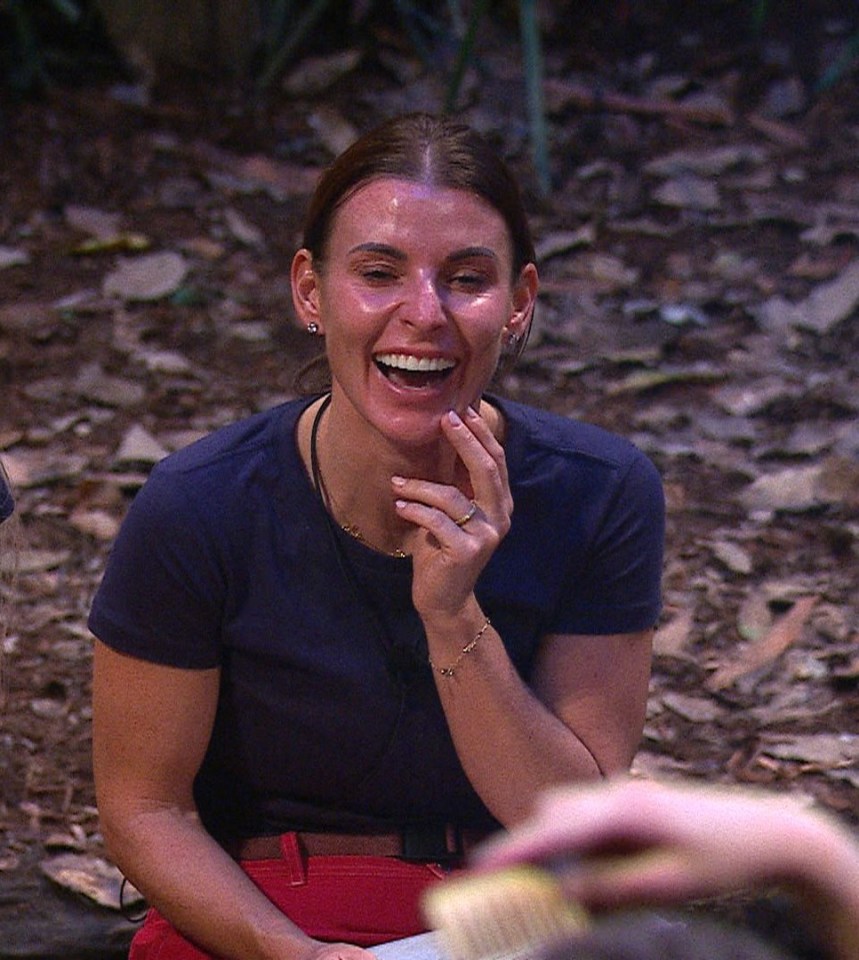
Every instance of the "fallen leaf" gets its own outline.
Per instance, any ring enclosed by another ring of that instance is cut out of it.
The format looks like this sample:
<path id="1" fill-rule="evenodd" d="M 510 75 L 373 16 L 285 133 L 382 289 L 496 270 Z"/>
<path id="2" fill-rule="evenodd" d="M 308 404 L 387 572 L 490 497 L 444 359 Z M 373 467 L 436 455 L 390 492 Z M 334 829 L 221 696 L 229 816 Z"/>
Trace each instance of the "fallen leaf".
<path id="1" fill-rule="evenodd" d="M 723 711 L 721 707 L 712 700 L 701 697 L 688 695 L 677 692 L 665 692 L 661 698 L 666 707 L 685 719 L 698 723 L 706 723 L 715 721 L 720 717 Z"/>
<path id="2" fill-rule="evenodd" d="M 250 222 L 238 211 L 232 208 L 227 208 L 224 212 L 224 219 L 228 229 L 233 237 L 243 245 L 255 248 L 262 248 L 264 244 L 264 237 L 262 231 Z"/>
<path id="3" fill-rule="evenodd" d="M 127 883 L 122 891 L 123 874 L 117 868 L 101 858 L 80 854 L 69 853 L 59 855 L 44 861 L 40 865 L 42 872 L 53 882 L 61 887 L 82 895 L 104 907 L 118 911 L 124 906 L 131 906 L 142 903 L 143 897 L 132 885 Z"/>
<path id="4" fill-rule="evenodd" d="M 751 557 L 745 549 L 737 544 L 726 540 L 717 540 L 710 545 L 715 558 L 732 572 L 744 575 L 752 573 L 753 565 Z"/>
<path id="5" fill-rule="evenodd" d="M 152 244 L 148 237 L 139 233 L 123 232 L 104 237 L 94 237 L 74 246 L 70 252 L 77 256 L 84 256 L 117 252 L 139 253 L 148 250 Z"/>
<path id="6" fill-rule="evenodd" d="M 818 600 L 818 597 L 803 597 L 796 601 L 789 611 L 776 621 L 770 631 L 758 641 L 750 643 L 740 649 L 734 661 L 716 670 L 705 682 L 705 687 L 712 691 L 720 691 L 730 686 L 738 680 L 770 663 L 780 656 L 785 650 L 798 640 L 809 616 Z"/>
<path id="7" fill-rule="evenodd" d="M 819 334 L 826 334 L 835 325 L 849 316 L 859 304 L 859 258 L 851 264 L 833 281 L 816 287 L 806 300 L 796 306 L 795 325 L 812 330 Z"/>
<path id="8" fill-rule="evenodd" d="M 689 174 L 685 174 L 673 178 L 663 183 L 654 189 L 652 195 L 654 200 L 664 206 L 702 211 L 713 211 L 719 209 L 721 202 L 717 185 L 711 181 Z"/>
<path id="9" fill-rule="evenodd" d="M 167 452 L 153 436 L 138 423 L 130 427 L 124 436 L 114 461 L 117 466 L 142 465 L 154 465 L 166 456 Z"/>
<path id="10" fill-rule="evenodd" d="M 640 371 L 632 374 L 618 382 L 610 384 L 605 390 L 606 396 L 619 396 L 625 394 L 636 394 L 651 391 L 666 386 L 679 383 L 707 383 L 723 379 L 726 375 L 723 371 L 704 368 L 689 368 L 691 369 Z"/>
<path id="11" fill-rule="evenodd" d="M 310 113 L 307 119 L 308 124 L 316 133 L 322 143 L 335 157 L 351 145 L 358 137 L 358 131 L 340 112 L 337 108 L 332 106 L 320 105 Z"/>
<path id="12" fill-rule="evenodd" d="M 855 495 L 855 485 L 858 471 L 856 465 L 838 460 L 828 470 L 825 462 L 807 466 L 787 468 L 773 473 L 761 475 L 739 493 L 739 500 L 748 511 L 789 512 L 802 512 L 814 509 L 822 504 L 840 502 Z"/>
<path id="13" fill-rule="evenodd" d="M 655 634 L 653 642 L 653 652 L 655 656 L 664 656 L 680 658 L 689 658 L 689 654 L 684 650 L 688 644 L 694 619 L 694 609 L 682 609 L 669 621 L 658 628 Z"/>
<path id="14" fill-rule="evenodd" d="M 63 212 L 66 223 L 72 228 L 86 234 L 91 237 L 101 239 L 113 236 L 120 232 L 121 214 L 117 212 L 110 212 L 89 206 L 69 204 L 65 207 Z"/>
<path id="15" fill-rule="evenodd" d="M 593 245 L 596 235 L 596 230 L 591 222 L 574 231 L 556 231 L 549 233 L 536 244 L 536 254 L 538 262 L 543 262 L 555 256 L 560 255 L 581 247 L 588 247 Z"/>
<path id="16" fill-rule="evenodd" d="M 119 521 L 110 514 L 102 510 L 88 510 L 80 509 L 72 512 L 68 519 L 72 527 L 103 542 L 110 542 L 114 540 L 119 530 Z"/>
<path id="17" fill-rule="evenodd" d="M 27 265 L 30 261 L 30 255 L 24 250 L 10 247 L 0 246 L 0 269 Z"/>
<path id="18" fill-rule="evenodd" d="M 294 97 L 306 97 L 320 94 L 342 77 L 355 69 L 359 64 L 363 56 L 363 50 L 354 48 L 326 56 L 302 57 L 300 64 L 284 79 L 283 90 Z"/>
<path id="19" fill-rule="evenodd" d="M 117 296 L 128 302 L 143 301 L 153 301 L 165 298 L 176 291 L 181 285 L 188 271 L 188 266 L 184 258 L 178 253 L 168 251 L 146 255 L 138 258 L 121 260 L 115 270 L 108 274 L 103 283 L 103 293 L 107 296 Z"/>
<path id="20" fill-rule="evenodd" d="M 773 616 L 767 597 L 762 591 L 754 590 L 747 595 L 741 604 L 737 616 L 737 630 L 742 639 L 753 642 L 758 642 L 772 628 Z"/>
<path id="21" fill-rule="evenodd" d="M 107 407 L 127 408 L 132 407 L 142 402 L 146 395 L 145 387 L 139 381 L 109 375 L 96 363 L 89 363 L 82 368 L 75 380 L 74 387 L 79 396 L 94 401 Z"/>
<path id="22" fill-rule="evenodd" d="M 847 765 L 855 767 L 859 762 L 859 735 L 847 733 L 821 733 L 794 736 L 763 747 L 763 752 L 778 758 L 808 763 L 827 768 L 834 768 Z"/>
<path id="23" fill-rule="evenodd" d="M 713 148 L 693 149 L 681 149 L 648 162 L 643 169 L 646 174 L 665 177 L 671 177 L 686 173 L 693 173 L 703 177 L 713 177 L 731 168 L 746 164 L 761 164 L 767 159 L 767 152 L 760 147 L 751 145 L 726 145 Z"/>

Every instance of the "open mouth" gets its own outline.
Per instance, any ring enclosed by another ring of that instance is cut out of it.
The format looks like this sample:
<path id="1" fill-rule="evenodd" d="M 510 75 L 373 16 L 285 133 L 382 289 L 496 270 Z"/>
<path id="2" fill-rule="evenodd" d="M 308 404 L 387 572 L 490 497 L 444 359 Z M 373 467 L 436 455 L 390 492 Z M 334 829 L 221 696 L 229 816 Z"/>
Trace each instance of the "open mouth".
<path id="1" fill-rule="evenodd" d="M 438 357 L 417 357 L 406 354 L 379 354 L 374 359 L 376 366 L 387 379 L 399 386 L 411 388 L 419 388 L 436 385 L 444 381 L 456 365 L 455 361 Z"/>

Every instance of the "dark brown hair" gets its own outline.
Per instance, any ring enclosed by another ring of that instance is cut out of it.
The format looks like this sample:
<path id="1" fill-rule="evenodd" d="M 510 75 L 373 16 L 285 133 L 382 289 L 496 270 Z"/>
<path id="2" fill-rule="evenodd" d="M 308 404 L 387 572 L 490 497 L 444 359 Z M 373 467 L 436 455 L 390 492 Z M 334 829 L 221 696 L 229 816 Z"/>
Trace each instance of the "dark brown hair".
<path id="1" fill-rule="evenodd" d="M 536 261 L 534 247 L 518 185 L 496 147 L 466 125 L 453 119 L 414 112 L 390 119 L 364 135 L 341 154 L 321 177 L 310 203 L 305 221 L 303 244 L 312 254 L 315 262 L 324 266 L 326 248 L 336 210 L 357 188 L 373 179 L 391 177 L 465 191 L 479 196 L 497 211 L 505 221 L 512 241 L 514 279 L 527 263 Z"/>

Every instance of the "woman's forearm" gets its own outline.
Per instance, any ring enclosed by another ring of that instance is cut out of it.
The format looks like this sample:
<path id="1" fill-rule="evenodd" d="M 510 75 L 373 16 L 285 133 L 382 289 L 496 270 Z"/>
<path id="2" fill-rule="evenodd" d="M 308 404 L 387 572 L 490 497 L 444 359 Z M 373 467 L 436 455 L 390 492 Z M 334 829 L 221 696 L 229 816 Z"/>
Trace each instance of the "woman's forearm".
<path id="1" fill-rule="evenodd" d="M 310 955 L 318 944 L 300 930 L 259 891 L 238 865 L 206 832 L 195 815 L 178 809 L 156 808 L 116 818 L 102 812 L 105 836 L 116 863 L 153 906 L 184 935 L 209 952 L 237 960 L 302 960 Z"/>
<path id="2" fill-rule="evenodd" d="M 537 796 L 546 786 L 573 780 L 594 780 L 601 776 L 599 764 L 584 743 L 532 693 L 515 670 L 496 631 L 490 625 L 472 650 L 461 659 L 451 675 L 440 672 L 448 663 L 434 663 L 435 680 L 450 731 L 462 765 L 473 786 L 494 816 L 507 827 L 527 817 Z M 482 628 L 485 618 L 476 605 L 473 613 L 447 628 L 453 636 L 471 638 Z M 441 634 L 445 628 L 429 626 L 428 635 L 432 648 L 433 632 Z"/>

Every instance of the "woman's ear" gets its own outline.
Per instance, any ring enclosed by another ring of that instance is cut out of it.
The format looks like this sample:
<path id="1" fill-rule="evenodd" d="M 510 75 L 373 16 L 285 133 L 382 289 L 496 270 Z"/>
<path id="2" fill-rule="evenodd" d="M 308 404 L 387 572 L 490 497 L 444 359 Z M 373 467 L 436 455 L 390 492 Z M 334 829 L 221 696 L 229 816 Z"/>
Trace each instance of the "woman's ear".
<path id="1" fill-rule="evenodd" d="M 305 248 L 301 248 L 294 256 L 291 267 L 291 285 L 293 302 L 299 324 L 304 330 L 310 329 L 315 333 L 324 334 L 319 301 L 319 277 L 313 265 L 313 255 Z"/>
<path id="2" fill-rule="evenodd" d="M 536 302 L 539 280 L 536 266 L 532 263 L 528 263 L 523 268 L 513 288 L 512 307 L 512 313 L 505 327 L 506 336 L 520 340 L 526 336 L 531 320 Z"/>

